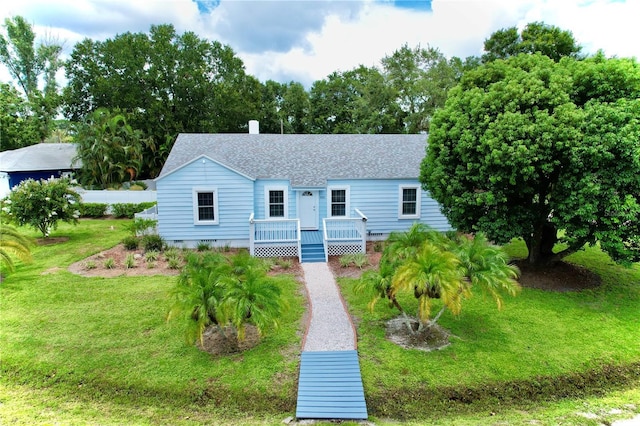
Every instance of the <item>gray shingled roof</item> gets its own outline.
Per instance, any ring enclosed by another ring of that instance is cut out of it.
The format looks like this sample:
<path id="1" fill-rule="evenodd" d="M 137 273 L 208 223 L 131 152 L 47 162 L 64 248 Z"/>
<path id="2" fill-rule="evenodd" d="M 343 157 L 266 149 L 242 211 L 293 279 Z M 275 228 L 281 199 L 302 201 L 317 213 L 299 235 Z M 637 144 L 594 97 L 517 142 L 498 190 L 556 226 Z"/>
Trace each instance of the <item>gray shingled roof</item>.
<path id="1" fill-rule="evenodd" d="M 205 155 L 230 168 L 255 179 L 263 178 L 290 179 L 293 187 L 316 187 L 325 186 L 327 179 L 378 179 L 415 178 L 419 176 L 420 163 L 425 155 L 427 135 L 372 135 L 368 134 L 340 135 L 217 134 L 180 134 L 159 176 L 161 178 L 199 157 Z"/>
<path id="2" fill-rule="evenodd" d="M 42 143 L 14 150 L 0 152 L 0 171 L 5 172 L 30 171 L 51 170 L 69 170 L 79 168 L 79 164 L 72 165 L 72 161 L 76 154 L 76 145 L 71 143 Z"/>

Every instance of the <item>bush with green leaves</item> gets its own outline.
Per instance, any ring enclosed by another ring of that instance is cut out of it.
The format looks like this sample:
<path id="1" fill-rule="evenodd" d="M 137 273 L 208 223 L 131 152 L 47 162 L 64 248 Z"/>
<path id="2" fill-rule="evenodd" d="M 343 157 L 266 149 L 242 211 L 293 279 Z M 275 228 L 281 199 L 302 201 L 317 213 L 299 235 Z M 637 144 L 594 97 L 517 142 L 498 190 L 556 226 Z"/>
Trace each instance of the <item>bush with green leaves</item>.
<path id="1" fill-rule="evenodd" d="M 138 248 L 140 241 L 138 237 L 132 235 L 125 237 L 122 241 L 123 244 L 126 250 L 135 250 Z"/>
<path id="2" fill-rule="evenodd" d="M 80 215 L 81 217 L 94 218 L 101 218 L 106 216 L 106 212 L 109 204 L 103 203 L 81 203 L 79 207 Z"/>
<path id="3" fill-rule="evenodd" d="M 204 254 L 193 253 L 188 256 L 187 263 L 172 292 L 173 304 L 168 314 L 168 319 L 181 318 L 186 326 L 186 337 L 190 344 L 198 340 L 202 343 L 203 333 L 208 326 L 215 326 L 222 332 L 228 326 L 234 329 L 232 339 L 243 340 L 245 327 L 250 324 L 255 326 L 261 334 L 270 328 L 275 327 L 286 306 L 282 296 L 278 278 L 269 276 L 265 265 L 260 259 L 254 258 L 244 251 L 229 257 L 217 252 L 208 252 Z"/>
<path id="4" fill-rule="evenodd" d="M 135 258 L 133 254 L 131 253 L 130 253 L 126 256 L 125 260 L 124 265 L 126 269 L 134 268 L 135 266 Z"/>
<path id="5" fill-rule="evenodd" d="M 63 221 L 68 223 L 77 224 L 80 213 L 79 208 L 81 200 L 79 194 L 72 189 L 71 181 L 67 178 L 52 178 L 39 180 L 29 179 L 23 181 L 13 189 L 9 196 L 4 202 L 3 207 L 10 218 L 20 226 L 29 225 L 42 233 L 43 237 L 48 237 L 51 231 L 56 229 L 59 221 Z"/>
<path id="6" fill-rule="evenodd" d="M 159 234 L 149 234 L 143 236 L 141 241 L 143 247 L 145 251 L 162 251 L 164 247 L 164 241 Z"/>
<path id="7" fill-rule="evenodd" d="M 136 218 L 126 227 L 131 233 L 134 236 L 144 235 L 155 229 L 158 220 L 143 218 Z"/>
<path id="8" fill-rule="evenodd" d="M 509 257 L 501 248 L 490 243 L 484 234 L 479 233 L 471 237 L 464 235 L 442 234 L 416 222 L 407 232 L 392 232 L 388 239 L 380 263 L 378 271 L 373 270 L 365 272 L 356 287 L 356 292 L 367 291 L 373 296 L 369 306 L 372 310 L 379 299 L 386 299 L 407 318 L 406 314 L 396 297 L 403 292 L 412 293 L 419 302 L 417 315 L 419 322 L 419 331 L 436 323 L 444 311 L 448 309 L 454 314 L 459 314 L 463 301 L 472 295 L 472 288 L 479 288 L 489 294 L 495 301 L 499 309 L 502 307 L 502 294 L 516 295 L 520 289 L 518 281 L 519 271 L 516 266 L 509 264 Z M 435 300 L 440 300 L 440 311 L 431 319 L 431 310 Z M 413 334 L 415 330 L 407 323 L 409 331 Z"/>

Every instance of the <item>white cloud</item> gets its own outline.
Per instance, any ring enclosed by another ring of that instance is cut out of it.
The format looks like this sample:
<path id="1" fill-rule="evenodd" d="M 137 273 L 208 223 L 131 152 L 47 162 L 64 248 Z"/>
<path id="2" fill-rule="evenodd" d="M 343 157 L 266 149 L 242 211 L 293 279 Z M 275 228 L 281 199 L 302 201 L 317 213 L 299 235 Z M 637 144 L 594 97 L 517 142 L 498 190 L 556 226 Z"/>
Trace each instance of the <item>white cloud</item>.
<path id="1" fill-rule="evenodd" d="M 362 64 L 371 66 L 406 43 L 412 47 L 418 44 L 435 46 L 448 56 L 464 57 L 481 53 L 484 40 L 496 30 L 511 26 L 524 27 L 528 22 L 541 21 L 571 31 L 588 54 L 601 48 L 609 55 L 640 57 L 640 26 L 636 22 L 640 14 L 640 1 L 586 0 L 432 0 L 432 13 L 393 7 L 392 3 L 371 0 L 337 1 L 312 1 L 294 0 L 254 1 L 222 0 L 219 6 L 206 15 L 199 14 L 196 3 L 189 0 L 12 0 L 0 2 L 0 19 L 19 14 L 34 24 L 39 36 L 48 33 L 66 44 L 67 53 L 80 40 L 87 37 L 99 40 L 124 32 L 146 32 L 152 24 L 172 23 L 178 32 L 193 31 L 203 37 L 229 44 L 245 62 L 248 72 L 262 80 L 299 81 L 307 86 L 337 70 L 345 71 Z M 0 70 L 0 80 L 6 80 L 6 70 Z"/>

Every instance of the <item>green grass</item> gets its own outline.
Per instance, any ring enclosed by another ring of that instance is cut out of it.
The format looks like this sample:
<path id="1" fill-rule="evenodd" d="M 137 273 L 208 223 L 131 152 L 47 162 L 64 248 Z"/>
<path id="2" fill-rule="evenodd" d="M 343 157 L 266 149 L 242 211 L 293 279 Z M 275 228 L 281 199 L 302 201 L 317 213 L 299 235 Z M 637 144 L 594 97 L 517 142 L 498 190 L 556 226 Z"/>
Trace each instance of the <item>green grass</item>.
<path id="1" fill-rule="evenodd" d="M 291 308 L 278 331 L 266 336 L 260 346 L 238 355 L 213 357 L 184 342 L 181 324 L 164 320 L 170 302 L 166 296 L 176 277 L 87 278 L 68 273 L 67 266 L 119 243 L 128 232 L 129 220 L 84 220 L 76 227 L 62 225 L 51 237 L 69 237 L 69 241 L 34 247 L 32 264 L 21 264 L 0 286 L 0 424 L 279 424 L 294 412 L 303 302 L 299 284 L 292 279 L 285 289 Z M 367 298 L 351 294 L 352 279 L 340 279 L 344 295 L 358 322 L 359 349 L 368 409 L 377 424 L 454 424 L 459 425 L 498 424 L 603 424 L 640 410 L 640 266 L 625 270 L 595 248 L 573 255 L 570 260 L 600 273 L 603 283 L 600 288 L 574 293 L 553 293 L 525 288 L 517 298 L 506 298 L 504 310 L 498 312 L 490 298 L 476 293 L 457 318 L 445 313 L 440 322 L 456 336 L 449 347 L 432 353 L 402 349 L 384 340 L 384 321 L 397 314 L 380 302 L 374 314 L 366 310 Z M 523 246 L 517 242 L 507 247 L 512 255 L 524 255 Z M 410 309 L 416 309 L 412 296 L 402 301 Z"/>
<path id="2" fill-rule="evenodd" d="M 630 389 L 640 386 L 640 269 L 637 264 L 629 270 L 616 265 L 599 250 L 592 248 L 572 256 L 568 260 L 588 267 L 601 275 L 603 283 L 600 288 L 578 292 L 562 293 L 525 289 L 516 298 L 507 298 L 503 309 L 499 312 L 490 297 L 476 294 L 464 304 L 461 314 L 455 317 L 446 312 L 439 323 L 455 335 L 450 346 L 442 350 L 428 353 L 416 350 L 405 350 L 387 341 L 384 335 L 384 321 L 399 314 L 381 301 L 372 314 L 367 309 L 368 296 L 352 294 L 353 279 L 341 279 L 340 283 L 353 314 L 359 318 L 359 351 L 367 401 L 374 416 L 398 418 L 428 418 L 435 421 L 446 416 L 483 412 L 499 412 L 513 407 L 523 409 L 557 400 L 587 398 L 607 390 Z M 400 302 L 411 312 L 416 312 L 416 303 L 411 295 Z M 516 241 L 508 249 L 512 255 L 523 255 L 523 247 Z"/>
<path id="3" fill-rule="evenodd" d="M 177 278 L 162 276 L 142 277 L 88 278 L 75 275 L 65 270 L 70 264 L 118 243 L 126 233 L 126 221 L 84 220 L 76 227 L 62 225 L 52 237 L 68 236 L 70 240 L 58 244 L 34 247 L 34 263 L 20 266 L 1 286 L 0 340 L 2 349 L 2 393 L 20 395 L 31 392 L 44 397 L 49 406 L 57 396 L 63 395 L 69 400 L 56 409 L 49 409 L 78 420 L 73 411 L 86 405 L 95 407 L 95 419 L 100 419 L 106 405 L 108 412 L 115 412 L 112 423 L 174 423 L 176 419 L 201 415 L 206 417 L 242 419 L 246 417 L 267 417 L 295 410 L 295 401 L 302 307 L 300 285 L 292 278 L 284 284 L 290 308 L 279 329 L 265 336 L 260 346 L 241 354 L 223 357 L 213 357 L 185 343 L 182 326 L 177 322 L 166 323 L 165 316 L 170 303 L 167 294 Z M 92 419 L 91 410 L 87 410 L 87 421 Z M 143 412 L 130 417 L 141 406 Z"/>

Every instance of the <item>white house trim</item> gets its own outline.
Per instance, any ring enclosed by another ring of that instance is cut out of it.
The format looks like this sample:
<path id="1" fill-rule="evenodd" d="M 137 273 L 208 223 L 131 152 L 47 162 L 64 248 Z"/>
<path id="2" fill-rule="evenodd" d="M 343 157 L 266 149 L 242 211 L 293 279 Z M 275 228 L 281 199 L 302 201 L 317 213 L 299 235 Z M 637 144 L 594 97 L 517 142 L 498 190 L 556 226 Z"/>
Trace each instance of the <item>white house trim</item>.
<path id="1" fill-rule="evenodd" d="M 327 186 L 327 217 L 349 217 L 350 213 L 350 186 L 344 185 L 339 186 Z M 333 199 L 333 191 L 338 190 L 345 190 L 345 215 L 332 215 Z"/>
<path id="2" fill-rule="evenodd" d="M 201 155 L 191 160 L 163 175 L 158 177 L 154 181 L 156 182 L 163 179 L 194 163 L 200 160 L 205 164 L 207 160 L 219 165 L 235 173 L 252 181 L 255 181 L 255 178 L 254 178 L 226 165 L 225 164 L 213 159 L 206 155 Z"/>
<path id="3" fill-rule="evenodd" d="M 219 214 L 218 191 L 218 187 L 208 186 L 206 187 L 194 187 L 192 191 L 193 213 L 194 225 L 219 225 Z M 201 220 L 199 216 L 199 211 L 198 194 L 202 193 L 213 193 L 213 206 L 214 220 Z"/>
<path id="4" fill-rule="evenodd" d="M 420 185 L 410 184 L 399 185 L 398 196 L 398 219 L 419 219 L 421 216 L 421 189 Z M 415 190 L 416 197 L 415 201 L 413 200 L 404 200 L 404 190 L 406 189 Z M 405 213 L 403 208 L 406 203 L 415 203 L 415 211 L 410 214 Z"/>
<path id="5" fill-rule="evenodd" d="M 289 209 L 288 201 L 289 197 L 288 190 L 288 186 L 278 185 L 266 185 L 264 191 L 265 213 L 265 218 L 270 219 L 288 219 L 288 207 Z M 271 216 L 270 205 L 270 191 L 282 191 L 284 198 L 283 202 L 284 206 L 284 216 Z"/>

